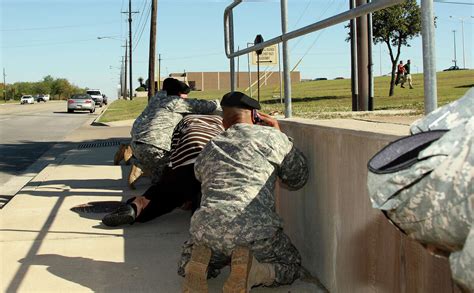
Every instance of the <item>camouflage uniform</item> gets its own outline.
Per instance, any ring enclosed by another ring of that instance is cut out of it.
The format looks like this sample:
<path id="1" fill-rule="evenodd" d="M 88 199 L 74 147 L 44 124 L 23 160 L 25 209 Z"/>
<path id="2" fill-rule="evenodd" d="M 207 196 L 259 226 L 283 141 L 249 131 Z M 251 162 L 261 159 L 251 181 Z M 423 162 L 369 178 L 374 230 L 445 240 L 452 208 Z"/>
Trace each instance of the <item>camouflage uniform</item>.
<path id="1" fill-rule="evenodd" d="M 202 199 L 201 206 L 192 217 L 190 231 L 192 240 L 184 244 L 182 260 L 179 265 L 179 274 L 184 275 L 184 268 L 190 257 L 192 243 L 204 245 L 212 249 L 213 254 L 210 265 L 210 275 L 215 276 L 221 268 L 229 263 L 231 254 L 235 246 L 249 246 L 258 262 L 275 264 L 276 280 L 275 285 L 292 283 L 299 276 L 301 259 L 298 252 L 289 239 L 283 232 L 281 220 L 275 211 L 275 199 L 273 194 L 277 177 L 281 179 L 282 183 L 293 189 L 300 189 L 308 180 L 308 171 L 305 159 L 301 152 L 297 150 L 287 136 L 275 128 L 246 124 L 236 124 L 217 136 L 208 143 L 196 160 L 195 167 L 196 178 L 201 182 Z"/>
<path id="2" fill-rule="evenodd" d="M 138 159 L 140 167 L 153 172 L 153 182 L 158 182 L 164 169 L 169 161 L 169 155 L 173 130 L 185 114 L 195 113 L 196 114 L 209 114 L 221 110 L 218 101 L 209 101 L 193 99 L 184 99 L 177 96 L 167 96 L 165 92 L 158 92 L 149 102 L 147 106 L 134 123 L 131 131 L 132 141 L 131 145 L 134 156 Z"/>
<path id="3" fill-rule="evenodd" d="M 441 137 L 419 153 L 417 163 L 408 168 L 395 173 L 381 174 L 368 173 L 368 186 L 373 206 L 386 211 L 388 217 L 405 233 L 423 244 L 427 244 L 451 253 L 449 260 L 454 280 L 462 286 L 474 292 L 474 193 L 473 186 L 474 164 L 473 145 L 474 123 L 473 113 L 474 109 L 472 90 L 466 96 L 432 113 L 423 119 L 414 123 L 410 129 L 413 133 L 439 129 L 451 129 Z"/>

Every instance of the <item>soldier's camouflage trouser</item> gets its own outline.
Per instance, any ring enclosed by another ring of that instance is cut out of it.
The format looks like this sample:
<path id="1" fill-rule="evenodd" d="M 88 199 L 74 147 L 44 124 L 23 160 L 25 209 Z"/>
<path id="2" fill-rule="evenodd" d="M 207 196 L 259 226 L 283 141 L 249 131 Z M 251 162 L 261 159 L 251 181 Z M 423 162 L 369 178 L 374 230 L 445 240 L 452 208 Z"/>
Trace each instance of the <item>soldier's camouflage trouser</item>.
<path id="1" fill-rule="evenodd" d="M 301 258 L 299 253 L 292 243 L 288 236 L 280 229 L 275 234 L 273 237 L 248 243 L 248 246 L 257 260 L 261 263 L 270 263 L 275 265 L 275 282 L 271 286 L 290 284 L 301 276 Z M 213 249 L 212 243 L 201 243 L 212 249 L 212 254 L 209 266 L 209 270 L 208 277 L 215 277 L 220 274 L 220 269 L 230 264 L 231 260 L 231 255 Z M 178 266 L 178 275 L 185 276 L 184 269 L 191 257 L 192 248 L 193 244 L 192 240 L 187 240 L 183 246 L 181 259 Z"/>
<path id="2" fill-rule="evenodd" d="M 143 143 L 131 141 L 131 147 L 133 152 L 133 156 L 135 157 L 134 163 L 138 165 L 142 170 L 146 170 L 150 172 L 152 177 L 152 182 L 155 183 L 161 181 L 162 175 L 165 168 L 169 162 L 169 152 L 151 145 Z"/>

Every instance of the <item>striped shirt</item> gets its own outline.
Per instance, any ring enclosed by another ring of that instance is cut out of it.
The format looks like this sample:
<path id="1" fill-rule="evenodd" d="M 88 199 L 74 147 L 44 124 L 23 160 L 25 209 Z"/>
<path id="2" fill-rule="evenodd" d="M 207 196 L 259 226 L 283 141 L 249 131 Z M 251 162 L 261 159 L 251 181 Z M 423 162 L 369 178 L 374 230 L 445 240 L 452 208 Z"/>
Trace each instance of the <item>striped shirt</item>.
<path id="1" fill-rule="evenodd" d="M 186 115 L 179 123 L 174 130 L 172 138 L 171 149 L 171 153 L 169 166 L 173 169 L 190 164 L 194 164 L 196 158 L 207 143 L 210 140 L 220 133 L 224 131 L 221 117 L 213 115 Z"/>

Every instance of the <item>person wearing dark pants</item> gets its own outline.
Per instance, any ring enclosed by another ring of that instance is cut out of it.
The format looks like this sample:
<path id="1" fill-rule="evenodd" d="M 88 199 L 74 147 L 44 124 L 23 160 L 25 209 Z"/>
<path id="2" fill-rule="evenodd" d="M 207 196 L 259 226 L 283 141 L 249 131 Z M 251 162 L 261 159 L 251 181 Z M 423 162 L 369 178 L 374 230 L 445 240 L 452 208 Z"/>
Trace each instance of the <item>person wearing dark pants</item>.
<path id="1" fill-rule="evenodd" d="M 135 197 L 130 199 L 122 206 L 112 213 L 105 216 L 102 221 L 106 226 L 116 226 L 138 222 L 146 222 L 156 218 L 188 203 L 191 203 L 192 213 L 199 207 L 201 186 L 199 181 L 196 180 L 194 172 L 194 163 L 197 157 L 208 141 L 224 130 L 221 117 L 212 115 L 189 115 L 184 117 L 176 127 L 171 140 L 171 150 L 169 158 L 169 164 L 164 169 L 161 181 L 154 184 L 141 196 Z"/>

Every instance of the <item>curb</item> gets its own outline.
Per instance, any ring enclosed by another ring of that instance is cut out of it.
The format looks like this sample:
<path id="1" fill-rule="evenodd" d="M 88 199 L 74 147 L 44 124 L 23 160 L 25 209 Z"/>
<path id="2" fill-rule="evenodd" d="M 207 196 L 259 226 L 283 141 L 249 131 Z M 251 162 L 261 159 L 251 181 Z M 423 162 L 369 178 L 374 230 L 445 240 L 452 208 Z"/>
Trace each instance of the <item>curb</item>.
<path id="1" fill-rule="evenodd" d="M 103 107 L 102 110 L 101 114 L 94 119 L 90 124 L 92 126 L 104 126 L 109 127 L 109 125 L 105 123 L 99 122 L 96 121 L 99 120 L 104 114 L 108 108 L 109 105 L 106 105 L 104 109 Z"/>

